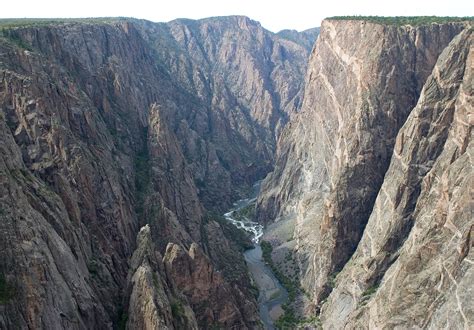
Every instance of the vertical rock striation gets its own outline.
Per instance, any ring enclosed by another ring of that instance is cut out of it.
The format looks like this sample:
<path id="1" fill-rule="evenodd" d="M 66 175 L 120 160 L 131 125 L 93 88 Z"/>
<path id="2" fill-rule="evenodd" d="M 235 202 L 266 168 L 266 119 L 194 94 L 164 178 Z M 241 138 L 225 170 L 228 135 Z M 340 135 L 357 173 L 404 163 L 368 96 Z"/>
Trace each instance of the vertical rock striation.
<path id="1" fill-rule="evenodd" d="M 324 324 L 331 328 L 351 327 L 369 325 L 373 327 L 406 327 L 411 326 L 435 328 L 451 327 L 470 328 L 474 323 L 474 307 L 469 297 L 472 293 L 473 270 L 472 265 L 472 198 L 470 191 L 473 179 L 472 164 L 472 140 L 473 78 L 474 53 L 472 49 L 473 35 L 467 28 L 455 38 L 440 56 L 430 76 L 426 82 L 417 105 L 398 134 L 390 166 L 378 195 L 370 218 L 356 252 L 338 277 L 336 286 L 322 312 Z"/>
<path id="2" fill-rule="evenodd" d="M 284 130 L 278 145 L 275 169 L 265 180 L 258 204 L 259 220 L 269 223 L 289 220 L 295 223 L 294 235 L 302 285 L 312 295 L 314 307 L 317 311 L 329 293 L 333 292 L 323 310 L 323 324 L 328 327 L 355 326 L 367 326 L 366 319 L 353 323 L 348 315 L 356 309 L 356 305 L 375 289 L 397 257 L 405 239 L 415 230 L 412 226 L 416 218 L 430 218 L 430 212 L 419 204 L 422 179 L 431 168 L 442 151 L 449 130 L 457 125 L 452 121 L 456 98 L 465 99 L 458 90 L 463 76 L 470 42 L 469 23 L 450 23 L 415 26 L 405 25 L 399 26 L 373 22 L 369 20 L 325 20 L 322 29 L 309 63 L 302 110 Z M 371 325 L 376 327 L 391 326 L 385 318 L 391 313 L 396 320 L 401 305 L 388 299 L 379 305 L 378 313 L 387 313 Z M 465 206 L 459 214 L 461 218 L 467 215 L 468 201 L 460 195 L 455 203 Z M 392 165 L 400 159 L 399 170 L 393 177 L 387 172 L 392 158 Z M 470 230 L 464 219 L 458 233 L 464 238 Z M 391 292 L 402 283 L 392 278 Z M 458 168 L 470 173 L 470 166 L 464 163 Z M 431 303 L 419 301 L 419 312 Z M 412 320 L 400 325 L 422 324 L 424 322 Z M 466 180 L 452 173 L 452 180 Z M 432 225 L 426 225 L 426 231 L 434 230 Z M 408 116 L 416 118 L 406 123 Z M 472 77 L 464 76 L 467 81 L 472 81 Z M 470 136 L 460 140 L 469 142 Z M 359 267 L 351 266 L 357 260 Z"/>

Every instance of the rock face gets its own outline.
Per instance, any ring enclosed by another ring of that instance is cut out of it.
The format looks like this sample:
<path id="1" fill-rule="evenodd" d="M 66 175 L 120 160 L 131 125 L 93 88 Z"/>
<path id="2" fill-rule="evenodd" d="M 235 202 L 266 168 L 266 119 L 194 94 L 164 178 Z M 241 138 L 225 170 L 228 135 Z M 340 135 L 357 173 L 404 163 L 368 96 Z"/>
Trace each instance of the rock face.
<path id="1" fill-rule="evenodd" d="M 324 323 L 339 328 L 345 324 L 350 325 L 369 324 L 374 327 L 412 326 L 438 328 L 457 326 L 461 328 L 471 328 L 474 324 L 474 308 L 471 297 L 474 277 L 472 265 L 473 253 L 472 248 L 472 202 L 469 191 L 472 186 L 472 129 L 473 97 L 473 75 L 474 53 L 472 49 L 472 31 L 465 30 L 456 37 L 440 56 L 422 91 L 419 101 L 397 136 L 391 164 L 387 172 L 362 239 L 354 255 L 337 279 L 337 285 L 323 311 Z"/>
<path id="2" fill-rule="evenodd" d="M 194 103 L 179 111 L 180 115 L 174 120 L 173 126 L 199 190 L 199 196 L 206 207 L 223 211 L 236 196 L 233 186 L 249 187 L 258 179 L 262 178 L 272 167 L 276 138 L 291 113 L 299 109 L 302 98 L 302 90 L 307 60 L 317 34 L 317 30 L 300 32 L 272 34 L 261 27 L 259 23 L 245 17 L 235 16 L 225 18 L 211 18 L 198 21 L 178 20 L 165 24 L 140 24 L 143 37 L 156 49 L 158 62 L 169 70 L 170 75 L 177 85 L 195 97 Z"/>
<path id="3" fill-rule="evenodd" d="M 164 260 L 168 273 L 174 279 L 177 287 L 188 299 L 192 307 L 195 312 L 199 322 L 204 328 L 212 327 L 213 324 L 219 324 L 226 328 L 246 328 L 246 323 L 253 322 L 255 326 L 259 320 L 255 316 L 254 306 L 244 306 L 249 303 L 242 300 L 238 297 L 233 297 L 231 288 L 226 284 L 222 273 L 215 271 L 210 261 L 196 243 L 193 243 L 187 252 L 177 245 L 170 243 L 166 251 Z"/>
<path id="4" fill-rule="evenodd" d="M 0 215 L 0 328 L 57 328 L 80 329 L 125 327 L 150 329 L 237 325 L 241 328 L 258 327 L 257 308 L 243 260 L 234 243 L 224 236 L 225 228 L 218 218 L 208 216 L 208 210 L 222 210 L 251 182 L 269 170 L 277 132 L 298 105 L 311 33 L 290 40 L 268 32 L 257 23 L 240 16 L 200 21 L 180 21 L 164 24 L 119 19 L 43 23 L 1 27 L 0 42 L 1 207 Z M 188 266 L 201 270 L 201 279 L 175 271 Z M 169 244 L 187 255 L 176 260 L 166 253 Z M 208 295 L 211 302 L 203 315 L 197 314 Z M 202 291 L 203 279 L 210 279 L 209 291 Z M 210 316 L 208 310 L 222 308 L 218 314 Z M 216 306 L 222 302 L 223 293 L 230 303 Z"/>
<path id="5" fill-rule="evenodd" d="M 172 287 L 170 287 L 166 281 L 166 273 L 161 255 L 157 250 L 152 238 L 150 228 L 147 224 L 139 231 L 137 242 L 137 247 L 131 260 L 129 273 L 130 295 L 127 320 L 123 319 L 122 322 L 126 324 L 127 328 L 146 329 L 167 329 L 178 328 L 197 329 L 197 323 L 193 312 L 180 293 Z"/>
<path id="6" fill-rule="evenodd" d="M 300 279 L 304 288 L 311 293 L 313 303 L 307 311 L 318 311 L 322 304 L 321 319 L 326 328 L 442 327 L 446 326 L 471 327 L 474 321 L 473 306 L 467 283 L 472 281 L 471 245 L 472 221 L 469 188 L 472 183 L 471 139 L 472 101 L 472 30 L 467 23 L 434 24 L 414 27 L 379 24 L 362 20 L 345 21 L 325 20 L 310 61 L 302 110 L 285 129 L 279 142 L 275 169 L 264 182 L 258 208 L 260 220 L 267 222 L 291 221 L 295 223 L 296 253 L 299 259 Z"/>

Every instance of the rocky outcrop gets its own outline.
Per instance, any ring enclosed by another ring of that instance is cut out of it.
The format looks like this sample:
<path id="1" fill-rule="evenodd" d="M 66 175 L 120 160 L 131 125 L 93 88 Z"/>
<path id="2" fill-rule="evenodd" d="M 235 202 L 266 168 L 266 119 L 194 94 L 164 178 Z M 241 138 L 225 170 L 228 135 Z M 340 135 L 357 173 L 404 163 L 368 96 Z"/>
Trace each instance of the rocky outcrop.
<path id="1" fill-rule="evenodd" d="M 164 262 L 169 276 L 173 278 L 179 291 L 183 293 L 188 299 L 193 309 L 200 324 L 205 328 L 211 327 L 212 325 L 219 326 L 226 328 L 237 328 L 242 329 L 253 328 L 257 326 L 258 319 L 255 318 L 255 306 L 250 300 L 246 304 L 250 304 L 250 309 L 244 304 L 240 304 L 239 298 L 234 298 L 231 288 L 226 284 L 223 276 L 220 272 L 215 270 L 210 261 L 196 243 L 193 243 L 187 252 L 177 245 L 170 243 L 167 248 L 164 258 Z M 249 311 L 251 312 L 249 315 L 241 314 Z"/>
<path id="2" fill-rule="evenodd" d="M 137 324 L 145 328 L 175 328 L 230 324 L 251 327 L 258 323 L 256 301 L 248 287 L 250 281 L 241 256 L 224 234 L 223 225 L 207 217 L 208 209 L 223 209 L 250 182 L 268 171 L 277 129 L 273 127 L 284 119 L 298 104 L 306 47 L 268 32 L 247 18 L 225 18 L 199 22 L 190 21 L 158 24 L 130 19 L 115 19 L 56 22 L 18 22 L 0 30 L 0 113 L 2 160 L 1 166 L 0 297 L 0 328 L 111 328 L 126 325 L 131 329 Z M 186 288 L 179 286 L 180 280 L 168 274 L 160 259 L 169 243 L 186 251 L 199 248 L 198 264 L 204 263 L 216 279 L 210 286 L 215 302 L 224 295 L 232 303 L 218 317 L 195 317 L 196 309 L 207 297 L 207 292 L 199 296 L 201 283 L 198 278 L 190 277 Z M 237 44 L 247 45 L 236 52 L 241 59 L 239 68 L 229 67 L 227 62 Z M 253 76 L 252 88 L 261 96 L 250 96 L 246 85 Z M 189 31 L 204 33 L 184 39 L 180 31 Z M 205 39 L 207 47 L 200 56 L 196 49 Z M 295 85 L 285 85 L 282 76 L 290 76 Z M 260 44 L 248 39 L 258 32 Z M 225 259 L 235 261 L 228 269 Z"/>
<path id="3" fill-rule="evenodd" d="M 420 197 L 422 179 L 431 168 L 442 151 L 449 130 L 456 126 L 452 119 L 456 98 L 465 99 L 458 90 L 466 64 L 468 23 L 431 24 L 418 26 L 383 24 L 365 20 L 325 20 L 310 61 L 302 110 L 285 129 L 279 142 L 275 170 L 265 179 L 257 210 L 260 220 L 278 227 L 278 223 L 293 222 L 301 283 L 311 294 L 314 305 L 307 309 L 316 312 L 332 290 L 328 304 L 323 307 L 323 325 L 327 327 L 364 327 L 370 324 L 375 327 L 393 326 L 400 315 L 402 303 L 413 289 L 408 279 L 413 273 L 404 273 L 405 279 L 392 277 L 384 300 L 371 308 L 360 321 L 354 321 L 359 315 L 356 305 L 365 299 L 390 273 L 388 269 L 405 248 L 415 255 L 414 250 L 402 244 L 408 235 L 422 234 L 413 225 L 417 217 L 426 221 L 433 213 L 427 210 L 429 202 L 423 206 Z M 470 225 L 460 218 L 467 216 L 468 200 L 460 196 L 454 203 L 465 210 L 459 212 L 459 245 L 465 247 Z M 469 281 L 462 274 L 468 266 L 468 261 L 462 266 L 452 266 L 443 276 L 459 271 L 459 281 Z M 434 225 L 425 223 L 426 239 L 437 241 Z M 400 159 L 399 170 L 393 177 L 387 172 L 391 158 L 393 163 Z M 452 189 L 466 179 L 453 173 L 448 186 Z M 400 302 L 392 301 L 393 289 L 406 287 L 405 296 L 400 292 Z M 435 300 L 418 300 L 418 308 L 421 313 Z M 463 29 L 464 43 L 447 46 Z M 425 325 L 421 320 L 409 320 L 407 315 L 402 326 Z M 467 173 L 471 171 L 467 163 L 459 165 Z M 442 295 L 450 296 L 449 289 L 442 288 Z M 423 283 L 434 290 L 437 285 Z M 405 123 L 409 115 L 415 119 Z M 399 133 L 404 123 L 406 131 Z M 446 52 L 435 66 L 441 53 Z M 385 315 L 376 319 L 377 312 Z M 420 107 L 412 110 L 418 102 Z M 349 261 L 356 249 L 356 255 Z M 355 256 L 364 255 L 360 260 Z"/>
<path id="4" fill-rule="evenodd" d="M 299 32 L 295 30 L 291 30 L 287 29 L 279 31 L 277 35 L 281 38 L 296 42 L 298 44 L 302 45 L 309 50 L 312 50 L 315 41 L 320 32 L 320 28 L 318 26 L 317 28 L 313 28 Z"/>
<path id="5" fill-rule="evenodd" d="M 197 329 L 197 323 L 193 312 L 186 300 L 182 295 L 167 283 L 167 276 L 161 255 L 157 250 L 152 238 L 150 227 L 147 225 L 140 230 L 137 240 L 137 246 L 130 263 L 129 277 L 130 289 L 130 298 L 128 304 L 128 313 L 122 315 L 121 322 L 129 329 L 171 329 L 176 328 Z"/>

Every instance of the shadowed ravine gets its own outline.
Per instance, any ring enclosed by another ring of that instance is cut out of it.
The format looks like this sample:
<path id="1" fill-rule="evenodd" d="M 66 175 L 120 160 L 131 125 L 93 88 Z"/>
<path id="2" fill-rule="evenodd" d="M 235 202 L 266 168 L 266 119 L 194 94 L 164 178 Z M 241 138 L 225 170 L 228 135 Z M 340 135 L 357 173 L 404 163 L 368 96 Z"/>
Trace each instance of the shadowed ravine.
<path id="1" fill-rule="evenodd" d="M 249 198 L 240 200 L 234 203 L 234 207 L 228 212 L 224 214 L 225 218 L 237 227 L 242 229 L 252 234 L 252 240 L 254 243 L 254 248 L 246 251 L 244 255 L 247 265 L 255 284 L 259 290 L 259 295 L 258 299 L 260 316 L 266 330 L 267 329 L 274 329 L 273 322 L 277 320 L 281 315 L 283 311 L 281 306 L 288 300 L 288 293 L 275 276 L 272 271 L 265 263 L 262 258 L 262 251 L 259 242 L 263 234 L 263 226 L 256 222 L 252 221 L 246 217 L 238 217 L 242 220 L 237 220 L 233 215 L 240 210 L 245 208 L 255 202 L 257 196 L 260 188 L 260 181 L 254 185 L 253 193 Z"/>

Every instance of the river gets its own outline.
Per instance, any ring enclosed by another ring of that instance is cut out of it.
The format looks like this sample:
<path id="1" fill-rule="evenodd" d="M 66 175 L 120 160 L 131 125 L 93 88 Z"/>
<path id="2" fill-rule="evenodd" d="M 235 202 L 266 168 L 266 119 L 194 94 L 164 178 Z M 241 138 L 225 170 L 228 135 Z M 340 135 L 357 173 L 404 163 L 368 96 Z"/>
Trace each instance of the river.
<path id="1" fill-rule="evenodd" d="M 259 296 L 258 300 L 260 317 L 264 325 L 265 329 L 275 329 L 273 322 L 283 313 L 282 306 L 288 299 L 288 294 L 285 288 L 279 282 L 271 270 L 265 263 L 262 258 L 262 251 L 259 243 L 263 233 L 263 226 L 256 222 L 252 221 L 246 217 L 241 215 L 237 217 L 236 214 L 241 210 L 254 203 L 258 194 L 260 186 L 260 181 L 255 186 L 249 198 L 240 200 L 234 203 L 233 208 L 223 216 L 234 225 L 248 232 L 252 235 L 252 240 L 254 244 L 254 249 L 247 250 L 244 254 L 247 265 L 255 284 L 259 290 Z"/>

